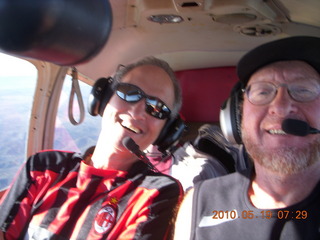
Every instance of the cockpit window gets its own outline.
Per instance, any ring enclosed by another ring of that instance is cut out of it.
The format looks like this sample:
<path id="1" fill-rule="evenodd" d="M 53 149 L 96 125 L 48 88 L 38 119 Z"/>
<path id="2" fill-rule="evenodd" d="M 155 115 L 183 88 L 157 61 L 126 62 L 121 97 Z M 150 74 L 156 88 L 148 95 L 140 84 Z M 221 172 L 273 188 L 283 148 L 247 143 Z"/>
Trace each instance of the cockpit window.
<path id="1" fill-rule="evenodd" d="M 1 151 L 0 162 L 0 191 L 8 186 L 26 158 L 27 134 L 28 136 L 29 123 L 37 77 L 37 71 L 34 65 L 27 61 L 14 57 L 0 53 L 0 119 L 0 147 Z"/>
<path id="2" fill-rule="evenodd" d="M 54 149 L 72 151 L 83 153 L 90 147 L 96 144 L 101 125 L 101 116 L 94 117 L 89 114 L 87 110 L 87 106 L 89 95 L 91 91 L 92 86 L 81 81 L 79 81 L 81 92 L 83 99 L 85 111 L 85 116 L 84 120 L 81 124 L 77 125 L 73 125 L 70 121 L 68 115 L 68 109 L 69 99 L 71 88 L 72 83 L 71 76 L 67 75 L 64 81 L 63 88 L 61 93 L 56 121 L 55 129 L 54 142 Z M 73 109 L 74 119 L 79 119 L 80 115 L 78 102 L 74 100 Z"/>

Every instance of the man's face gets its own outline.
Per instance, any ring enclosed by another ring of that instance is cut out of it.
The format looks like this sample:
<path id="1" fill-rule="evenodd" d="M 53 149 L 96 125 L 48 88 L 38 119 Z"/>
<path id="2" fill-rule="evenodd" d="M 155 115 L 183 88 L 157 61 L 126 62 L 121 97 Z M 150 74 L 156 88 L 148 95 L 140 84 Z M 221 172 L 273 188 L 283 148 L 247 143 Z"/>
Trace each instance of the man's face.
<path id="1" fill-rule="evenodd" d="M 125 137 L 131 137 L 139 146 L 142 151 L 156 140 L 167 120 L 158 119 L 152 116 L 145 111 L 146 105 L 144 97 L 138 102 L 132 104 L 121 99 L 115 94 L 114 94 L 105 109 L 103 117 L 102 128 L 104 134 L 108 135 L 106 144 L 112 144 L 117 151 L 128 151 L 123 148 L 122 141 Z M 161 99 L 172 111 L 174 103 L 174 95 L 173 84 L 167 73 L 162 69 L 158 67 L 150 65 L 144 65 L 136 68 L 127 73 L 120 82 L 129 83 L 138 86 L 144 93 L 151 96 Z"/>
<path id="2" fill-rule="evenodd" d="M 273 100 L 269 103 L 262 105 L 255 105 L 249 102 L 247 95 L 244 95 L 242 121 L 242 138 L 247 150 L 255 162 L 275 172 L 286 174 L 294 173 L 309 166 L 319 159 L 319 146 L 320 142 L 319 135 L 309 135 L 302 137 L 284 134 L 281 131 L 281 125 L 284 119 L 291 118 L 306 121 L 311 127 L 320 128 L 320 99 L 318 96 L 315 100 L 308 102 L 297 102 L 291 98 L 286 87 L 279 87 Z M 305 84 L 312 79 L 316 84 L 320 84 L 320 75 L 311 66 L 304 62 L 300 61 L 284 61 L 274 63 L 266 66 L 254 73 L 249 80 L 248 86 L 253 83 L 264 81 L 270 82 L 278 86 L 281 84 L 289 84 L 295 82 L 299 82 Z"/>

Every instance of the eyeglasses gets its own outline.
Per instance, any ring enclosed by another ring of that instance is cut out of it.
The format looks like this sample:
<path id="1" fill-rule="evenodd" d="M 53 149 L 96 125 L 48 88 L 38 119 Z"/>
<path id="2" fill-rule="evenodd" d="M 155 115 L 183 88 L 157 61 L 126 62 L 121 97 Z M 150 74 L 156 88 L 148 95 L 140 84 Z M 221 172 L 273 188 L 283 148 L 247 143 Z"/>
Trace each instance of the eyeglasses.
<path id="1" fill-rule="evenodd" d="M 118 83 L 115 88 L 115 91 L 118 97 L 119 97 L 123 100 L 130 103 L 134 103 L 138 102 L 143 98 L 145 98 L 145 102 L 146 106 L 145 111 L 152 116 L 159 119 L 164 119 L 169 118 L 171 112 L 170 110 L 163 101 L 156 97 L 150 96 L 144 93 L 140 88 L 135 85 L 127 83 Z"/>
<path id="2" fill-rule="evenodd" d="M 275 97 L 277 93 L 279 87 L 286 87 L 289 95 L 294 100 L 298 102 L 309 102 L 314 100 L 319 97 L 320 91 L 320 85 L 317 80 L 306 80 L 308 81 L 291 82 L 293 83 L 276 85 L 270 82 L 256 82 L 249 85 L 246 89 L 242 89 L 243 92 L 245 92 L 249 101 L 250 102 L 255 105 L 264 105 L 270 103 Z"/>

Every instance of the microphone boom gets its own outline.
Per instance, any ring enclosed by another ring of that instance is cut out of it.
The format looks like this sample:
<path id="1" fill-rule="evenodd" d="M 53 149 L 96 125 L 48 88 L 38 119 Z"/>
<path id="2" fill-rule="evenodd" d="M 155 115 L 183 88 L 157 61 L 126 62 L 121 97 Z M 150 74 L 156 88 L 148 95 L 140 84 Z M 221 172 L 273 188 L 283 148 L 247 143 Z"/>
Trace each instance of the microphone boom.
<path id="1" fill-rule="evenodd" d="M 134 154 L 142 161 L 148 165 L 148 167 L 156 172 L 159 172 L 153 165 L 147 157 L 144 152 L 141 151 L 139 146 L 137 145 L 133 139 L 129 137 L 125 137 L 122 141 L 122 143 L 128 150 Z"/>
<path id="2" fill-rule="evenodd" d="M 320 133 L 320 130 L 310 127 L 308 123 L 304 121 L 295 119 L 285 119 L 282 123 L 282 127 L 283 131 L 289 134 L 295 135 L 298 136 L 305 136 L 309 134 L 316 134 Z"/>

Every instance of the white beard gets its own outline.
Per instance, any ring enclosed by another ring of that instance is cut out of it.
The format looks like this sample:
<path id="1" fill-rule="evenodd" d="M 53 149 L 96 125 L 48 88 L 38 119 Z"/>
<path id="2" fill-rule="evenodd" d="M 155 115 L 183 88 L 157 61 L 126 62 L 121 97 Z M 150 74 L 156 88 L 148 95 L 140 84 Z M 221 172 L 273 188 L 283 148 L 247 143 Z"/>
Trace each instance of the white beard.
<path id="1" fill-rule="evenodd" d="M 275 150 L 271 152 L 266 152 L 261 145 L 255 143 L 250 137 L 243 133 L 242 138 L 247 151 L 254 162 L 256 162 L 260 165 L 267 169 L 277 173 L 288 175 L 294 174 L 304 170 L 315 163 L 315 162 L 320 161 L 320 139 L 318 138 L 313 142 L 309 144 L 303 148 L 295 147 L 287 147 Z"/>

